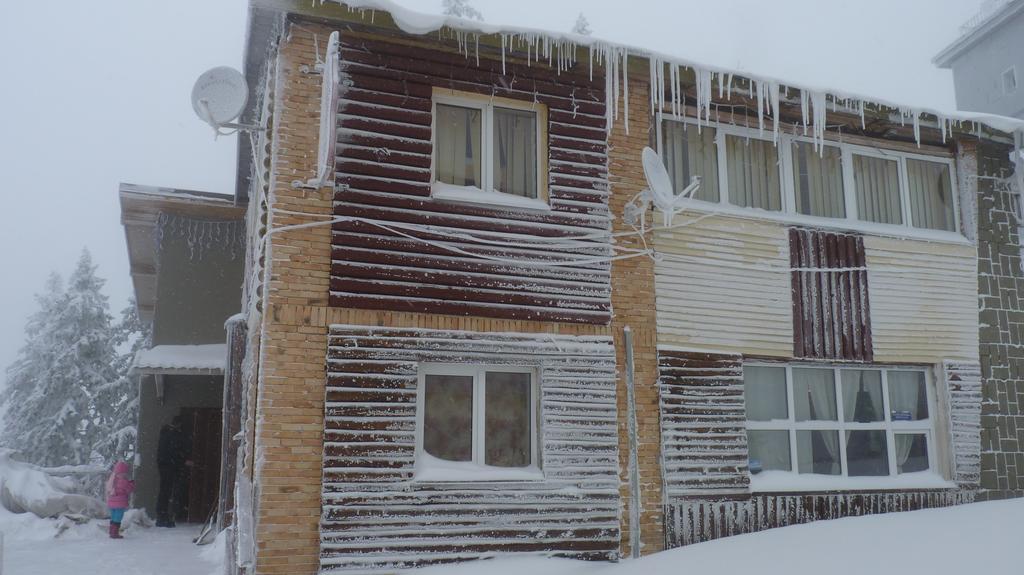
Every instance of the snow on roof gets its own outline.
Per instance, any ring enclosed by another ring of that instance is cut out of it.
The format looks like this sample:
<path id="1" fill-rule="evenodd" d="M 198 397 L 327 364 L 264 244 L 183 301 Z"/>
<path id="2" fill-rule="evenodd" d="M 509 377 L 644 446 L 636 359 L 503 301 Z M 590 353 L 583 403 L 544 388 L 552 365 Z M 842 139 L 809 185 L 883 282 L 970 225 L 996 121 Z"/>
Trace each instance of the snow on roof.
<path id="1" fill-rule="evenodd" d="M 617 103 L 621 85 L 624 98 L 628 100 L 627 86 L 619 81 L 629 57 L 649 58 L 652 85 L 663 85 L 666 90 L 651 90 L 652 104 L 658 107 L 670 106 L 676 116 L 682 111 L 679 69 L 691 69 L 696 76 L 698 117 L 710 118 L 712 86 L 715 80 L 720 97 L 736 88 L 731 83 L 734 77 L 750 79 L 750 96 L 757 96 L 759 124 L 763 126 L 763 115 L 777 109 L 780 93 L 785 94 L 787 87 L 799 90 L 804 127 L 811 126 L 815 140 L 821 140 L 825 130 L 825 108 L 830 106 L 834 110 L 845 109 L 863 117 L 865 105 L 874 105 L 894 109 L 900 122 L 908 121 L 913 124 L 915 139 L 920 140 L 920 123 L 923 114 L 934 116 L 944 136 L 960 123 L 981 124 L 1002 132 L 1024 131 L 1024 120 L 983 113 L 939 110 L 892 102 L 879 98 L 799 84 L 703 64 L 680 57 L 582 35 L 523 27 L 492 24 L 450 16 L 420 13 L 400 6 L 391 0 L 318 0 L 345 5 L 353 12 L 378 11 L 389 13 L 401 31 L 419 36 L 446 28 L 455 31 L 461 48 L 469 54 L 481 34 L 501 36 L 502 56 L 516 48 L 525 49 L 537 59 L 545 58 L 560 71 L 575 65 L 577 47 L 589 48 L 591 70 L 595 62 L 607 65 L 609 122 L 618 115 Z M 665 102 L 660 95 L 671 91 L 673 102 Z M 776 113 L 772 130 L 779 130 Z M 665 65 L 669 65 L 669 76 L 665 75 Z"/>
<path id="2" fill-rule="evenodd" d="M 141 372 L 196 371 L 222 373 L 225 367 L 227 352 L 226 343 L 199 345 L 159 345 L 147 350 L 142 350 L 137 353 L 133 365 L 133 369 Z"/>

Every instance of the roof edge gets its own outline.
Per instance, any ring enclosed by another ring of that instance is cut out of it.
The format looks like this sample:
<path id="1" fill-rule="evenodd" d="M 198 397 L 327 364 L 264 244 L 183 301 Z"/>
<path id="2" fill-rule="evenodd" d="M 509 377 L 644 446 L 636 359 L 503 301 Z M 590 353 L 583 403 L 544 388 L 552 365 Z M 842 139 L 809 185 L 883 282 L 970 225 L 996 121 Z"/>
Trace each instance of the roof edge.
<path id="1" fill-rule="evenodd" d="M 1024 12 L 1024 0 L 1014 0 L 1005 5 L 992 14 L 969 32 L 960 36 L 932 58 L 932 63 L 942 69 L 950 69 L 953 62 L 967 50 L 978 42 L 985 36 L 997 29 L 1018 14 Z"/>

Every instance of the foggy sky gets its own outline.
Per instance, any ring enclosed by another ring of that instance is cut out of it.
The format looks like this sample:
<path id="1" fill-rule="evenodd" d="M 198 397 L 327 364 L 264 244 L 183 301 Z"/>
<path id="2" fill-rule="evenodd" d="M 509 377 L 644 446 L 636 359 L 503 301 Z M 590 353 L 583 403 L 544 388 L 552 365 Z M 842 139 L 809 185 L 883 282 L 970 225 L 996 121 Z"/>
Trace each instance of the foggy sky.
<path id="1" fill-rule="evenodd" d="M 49 271 L 56 270 L 67 276 L 83 247 L 89 247 L 106 282 L 114 317 L 132 292 L 117 199 L 118 181 L 228 193 L 234 190 L 235 137 L 213 140 L 211 130 L 194 117 L 188 98 L 193 81 L 203 70 L 218 65 L 241 66 L 247 0 L 51 0 L 34 2 L 4 2 L 0 14 L 0 178 L 0 369 L 12 362 L 21 344 L 24 321 L 34 308 L 32 294 L 41 289 Z M 949 109 L 954 107 L 951 75 L 930 65 L 930 58 L 958 35 L 958 26 L 977 10 L 978 0 L 628 0 L 473 0 L 487 21 L 568 31 L 583 10 L 596 36 L 644 47 L 704 63 L 911 104 Z M 439 11 L 441 0 L 404 0 L 399 3 L 419 11 Z"/>

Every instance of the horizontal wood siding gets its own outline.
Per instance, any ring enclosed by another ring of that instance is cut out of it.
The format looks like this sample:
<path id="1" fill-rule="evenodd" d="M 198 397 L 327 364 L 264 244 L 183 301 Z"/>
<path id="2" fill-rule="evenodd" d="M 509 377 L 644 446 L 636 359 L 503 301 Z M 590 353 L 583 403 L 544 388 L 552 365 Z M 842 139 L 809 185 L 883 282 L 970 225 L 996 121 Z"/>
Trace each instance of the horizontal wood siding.
<path id="1" fill-rule="evenodd" d="M 870 362 L 873 358 L 868 285 L 863 239 L 859 235 L 829 232 L 811 229 L 790 228 L 789 235 L 793 312 L 793 355 L 798 358 L 858 361 Z"/>
<path id="2" fill-rule="evenodd" d="M 864 238 L 867 264 L 869 269 L 869 294 L 871 305 L 871 321 L 875 360 L 881 362 L 916 362 L 938 364 L 944 359 L 977 360 L 979 352 L 978 289 L 976 249 L 972 246 L 868 236 Z"/>
<path id="3" fill-rule="evenodd" d="M 661 431 L 664 489 L 666 496 L 746 492 L 749 487 L 742 360 L 742 356 L 677 351 L 660 348 L 658 352 Z"/>
<path id="4" fill-rule="evenodd" d="M 558 73 L 539 61 L 528 65 L 510 57 L 504 63 L 482 47 L 480 59 L 432 47 L 407 45 L 354 33 L 341 34 L 341 81 L 338 110 L 335 214 L 371 219 L 384 224 L 430 224 L 432 231 L 402 229 L 400 234 L 366 222 L 344 222 L 334 225 L 330 302 L 335 306 L 519 319 L 605 324 L 610 320 L 610 264 L 590 261 L 557 268 L 546 264 L 574 259 L 598 259 L 611 253 L 607 237 L 599 237 L 610 229 L 604 83 L 603 75 L 591 79 L 585 68 Z M 548 108 L 547 192 L 550 210 L 521 209 L 436 200 L 431 197 L 432 130 L 432 92 L 435 87 L 539 103 Z M 570 246 L 536 246 L 535 237 L 557 238 L 598 235 Z M 463 236 L 467 232 L 485 236 L 489 243 L 475 242 Z"/>
<path id="5" fill-rule="evenodd" d="M 728 500 L 682 500 L 670 502 L 666 507 L 666 524 L 667 546 L 675 547 L 773 528 L 838 518 L 941 507 L 974 502 L 974 491 L 943 490 L 931 491 L 847 494 L 837 493 L 793 495 L 757 495 L 747 498 Z"/>
<path id="6" fill-rule="evenodd" d="M 321 568 L 328 572 L 353 572 L 396 569 L 420 565 L 486 557 L 505 552 L 530 551 L 603 559 L 615 557 L 619 548 L 619 500 L 614 351 L 611 337 L 476 332 L 342 325 L 330 327 L 325 421 Z M 507 482 L 414 482 L 418 365 L 423 362 L 500 364 L 535 367 L 539 373 L 541 398 L 539 439 L 544 480 Z"/>
<path id="7" fill-rule="evenodd" d="M 943 363 L 943 374 L 945 378 L 950 428 L 953 480 L 963 487 L 976 488 L 980 482 L 981 460 L 981 414 L 982 398 L 981 365 L 976 362 L 952 362 L 948 361 Z"/>
<path id="8" fill-rule="evenodd" d="M 691 217 L 675 219 L 676 225 L 688 220 L 694 222 L 672 230 L 655 232 L 654 246 L 663 257 L 655 264 L 659 344 L 759 355 L 788 357 L 793 350 L 791 283 L 789 271 L 789 252 L 786 228 L 778 224 L 725 216 L 711 216 L 697 221 Z"/>

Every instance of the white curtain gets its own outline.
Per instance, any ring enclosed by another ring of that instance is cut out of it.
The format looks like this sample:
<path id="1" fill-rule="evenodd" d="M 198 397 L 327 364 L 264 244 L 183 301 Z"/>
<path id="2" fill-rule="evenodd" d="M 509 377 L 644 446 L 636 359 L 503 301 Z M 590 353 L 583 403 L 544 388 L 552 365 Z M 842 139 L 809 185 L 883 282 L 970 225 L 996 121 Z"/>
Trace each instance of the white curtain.
<path id="1" fill-rule="evenodd" d="M 536 114 L 532 112 L 499 108 L 495 108 L 493 115 L 494 128 L 493 133 L 494 162 L 493 169 L 493 184 L 496 191 L 532 198 L 536 198 L 538 181 L 537 166 L 537 127 Z"/>
<path id="2" fill-rule="evenodd" d="M 729 194 L 730 203 L 738 206 L 759 208 L 774 211 L 781 211 L 781 192 L 777 149 L 773 143 L 769 141 L 731 136 L 726 136 L 726 148 Z"/>
<path id="3" fill-rule="evenodd" d="M 928 419 L 927 397 L 923 372 L 909 371 L 888 371 L 888 382 L 891 410 L 909 412 L 912 420 Z"/>
<path id="4" fill-rule="evenodd" d="M 481 163 L 482 154 L 481 149 L 482 132 L 481 128 L 482 110 L 438 104 L 436 109 L 435 128 L 435 170 L 437 181 L 458 186 L 474 186 L 482 188 Z"/>
<path id="5" fill-rule="evenodd" d="M 851 422 L 876 422 L 885 420 L 882 393 L 881 372 L 876 370 L 842 370 L 842 391 L 844 410 L 844 421 Z"/>
<path id="6" fill-rule="evenodd" d="M 955 226 L 950 173 L 949 166 L 946 164 L 921 160 L 907 159 L 906 164 L 908 175 L 910 207 L 913 227 L 953 231 Z"/>
<path id="7" fill-rule="evenodd" d="M 698 130 L 696 126 L 674 121 L 664 121 L 663 126 L 663 156 L 675 193 L 679 192 L 689 185 L 693 176 L 701 176 L 702 184 L 693 197 L 704 201 L 719 202 L 717 146 L 715 142 L 716 129 L 706 126 Z"/>
<path id="8" fill-rule="evenodd" d="M 743 372 L 744 380 L 745 402 L 748 421 L 760 421 L 783 420 L 788 419 L 788 406 L 786 390 L 785 369 L 780 367 L 746 366 Z"/>
<path id="9" fill-rule="evenodd" d="M 858 155 L 853 154 L 854 175 L 856 184 L 858 216 L 859 220 L 893 224 L 901 224 L 903 220 L 900 202 L 898 164 L 895 160 Z"/>
<path id="10" fill-rule="evenodd" d="M 812 144 L 805 142 L 795 142 L 793 146 L 793 168 L 795 187 L 796 208 L 799 213 L 822 217 L 841 218 L 845 217 L 845 206 L 844 202 L 841 151 L 837 146 L 824 146 L 820 152 L 815 150 Z"/>
<path id="11" fill-rule="evenodd" d="M 792 369 L 794 401 L 797 421 L 837 421 L 837 412 L 834 379 L 834 373 L 832 369 L 796 368 Z"/>

